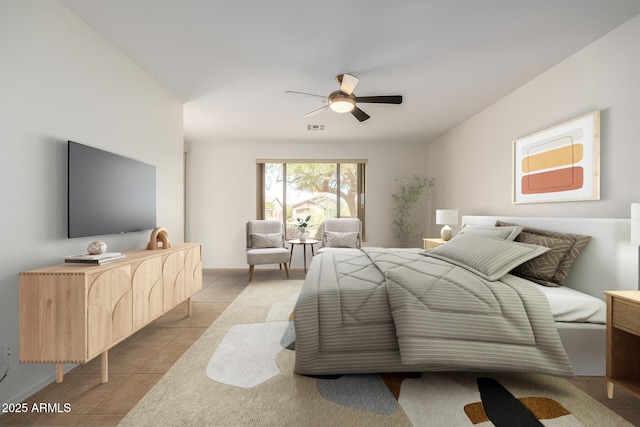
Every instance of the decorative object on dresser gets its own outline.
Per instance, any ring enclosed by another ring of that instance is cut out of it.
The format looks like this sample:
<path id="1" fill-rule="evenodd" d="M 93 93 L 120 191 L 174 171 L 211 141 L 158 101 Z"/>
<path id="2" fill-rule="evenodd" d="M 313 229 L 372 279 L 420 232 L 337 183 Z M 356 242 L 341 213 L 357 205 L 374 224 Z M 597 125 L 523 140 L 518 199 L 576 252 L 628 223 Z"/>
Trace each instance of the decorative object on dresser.
<path id="1" fill-rule="evenodd" d="M 168 233 L 166 229 L 161 227 L 157 227 L 152 231 L 149 242 L 147 246 L 147 250 L 166 249 L 171 247 L 171 243 L 168 237 Z"/>
<path id="2" fill-rule="evenodd" d="M 199 243 L 175 245 L 162 251 L 150 251 L 143 249 L 125 252 L 126 260 L 106 265 L 73 265 L 63 264 L 20 273 L 20 362 L 25 363 L 56 363 L 56 382 L 62 382 L 64 363 L 85 363 L 102 354 L 102 382 L 108 382 L 108 350 L 183 301 L 188 300 L 188 315 L 191 315 L 191 296 L 202 288 L 202 249 Z"/>
<path id="3" fill-rule="evenodd" d="M 445 243 L 445 242 L 446 241 L 441 238 L 423 238 L 423 246 L 424 250 L 429 250 L 437 247 Z"/>
<path id="4" fill-rule="evenodd" d="M 449 241 L 452 237 L 452 231 L 449 225 L 454 225 L 458 224 L 458 211 L 453 209 L 437 209 L 436 212 L 436 224 L 443 225 L 441 232 L 441 237 L 443 241 Z"/>
<path id="5" fill-rule="evenodd" d="M 606 362 L 607 394 L 608 398 L 613 399 L 614 385 L 620 386 L 640 398 L 640 379 L 637 374 L 640 368 L 638 357 L 640 353 L 640 291 L 605 291 L 607 303 Z"/>
<path id="6" fill-rule="evenodd" d="M 106 252 L 104 253 L 95 255 L 87 254 L 71 255 L 65 257 L 65 264 L 93 265 L 101 265 L 121 260 L 127 256 L 125 254 L 118 252 Z"/>
<path id="7" fill-rule="evenodd" d="M 87 250 L 88 254 L 92 255 L 96 255 L 103 254 L 107 251 L 107 247 L 106 243 L 99 241 L 93 241 L 87 246 Z"/>

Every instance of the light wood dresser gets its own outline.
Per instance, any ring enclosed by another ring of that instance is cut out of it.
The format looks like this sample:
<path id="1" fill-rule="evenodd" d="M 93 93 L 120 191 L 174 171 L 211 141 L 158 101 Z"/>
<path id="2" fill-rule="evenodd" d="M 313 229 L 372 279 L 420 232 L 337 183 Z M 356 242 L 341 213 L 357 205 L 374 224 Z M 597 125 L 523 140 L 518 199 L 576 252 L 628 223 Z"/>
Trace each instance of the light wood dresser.
<path id="1" fill-rule="evenodd" d="M 202 288 L 202 253 L 201 244 L 175 244 L 166 249 L 149 250 L 143 249 L 126 252 L 126 259 L 107 264 L 90 266 L 63 264 L 20 273 L 20 361 L 24 363 L 56 363 L 56 382 L 62 382 L 64 363 L 85 363 L 102 354 L 102 382 L 108 382 L 108 350 L 164 313 L 182 302 L 188 300 L 188 315 L 191 315 L 191 296 Z"/>
<path id="2" fill-rule="evenodd" d="M 614 385 L 622 387 L 640 398 L 640 291 L 605 291 L 607 303 L 606 365 L 607 392 L 608 398 L 613 398 Z"/>

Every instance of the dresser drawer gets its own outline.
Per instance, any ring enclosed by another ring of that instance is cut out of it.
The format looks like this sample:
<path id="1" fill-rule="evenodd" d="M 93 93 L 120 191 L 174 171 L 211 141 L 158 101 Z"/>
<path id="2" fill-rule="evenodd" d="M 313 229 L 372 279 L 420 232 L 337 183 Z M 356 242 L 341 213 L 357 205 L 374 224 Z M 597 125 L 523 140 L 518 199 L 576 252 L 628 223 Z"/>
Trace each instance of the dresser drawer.
<path id="1" fill-rule="evenodd" d="M 441 239 L 437 238 L 424 238 L 423 241 L 423 249 L 425 250 L 429 250 L 437 247 L 445 243 L 445 241 Z"/>
<path id="2" fill-rule="evenodd" d="M 635 304 L 615 298 L 613 302 L 612 315 L 613 326 L 630 332 L 636 335 L 640 335 L 640 305 Z"/>

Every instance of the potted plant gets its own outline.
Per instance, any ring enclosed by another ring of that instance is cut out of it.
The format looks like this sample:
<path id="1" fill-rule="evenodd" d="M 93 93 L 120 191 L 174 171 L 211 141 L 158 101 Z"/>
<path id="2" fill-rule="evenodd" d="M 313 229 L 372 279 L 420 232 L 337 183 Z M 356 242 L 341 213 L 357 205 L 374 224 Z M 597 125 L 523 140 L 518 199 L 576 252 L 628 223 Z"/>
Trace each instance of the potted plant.
<path id="1" fill-rule="evenodd" d="M 307 215 L 303 220 L 300 216 L 295 219 L 294 225 L 298 228 L 299 234 L 298 236 L 300 241 L 302 242 L 306 241 L 307 237 L 308 237 L 307 228 L 312 226 L 314 225 L 309 222 L 310 221 L 311 215 Z"/>
<path id="2" fill-rule="evenodd" d="M 398 185 L 393 194 L 393 223 L 396 228 L 396 235 L 405 247 L 409 247 L 410 241 L 413 236 L 418 224 L 412 221 L 411 215 L 411 211 L 418 202 L 421 195 L 436 183 L 434 178 L 423 178 L 416 175 L 412 176 L 406 176 L 396 179 Z"/>

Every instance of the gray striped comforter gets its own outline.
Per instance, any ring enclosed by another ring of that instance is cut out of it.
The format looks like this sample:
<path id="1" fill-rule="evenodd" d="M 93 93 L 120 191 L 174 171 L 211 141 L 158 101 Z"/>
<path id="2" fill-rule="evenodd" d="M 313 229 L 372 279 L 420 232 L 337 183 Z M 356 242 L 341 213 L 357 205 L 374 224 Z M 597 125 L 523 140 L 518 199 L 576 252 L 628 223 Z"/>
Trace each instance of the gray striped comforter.
<path id="1" fill-rule="evenodd" d="M 295 373 L 304 374 L 321 374 L 456 370 L 541 372 L 550 374 L 572 376 L 573 370 L 559 338 L 546 298 L 533 286 L 514 286 L 500 281 L 489 282 L 458 266 L 424 255 L 423 251 L 415 249 L 362 248 L 325 252 L 314 257 L 295 309 L 296 349 Z"/>

